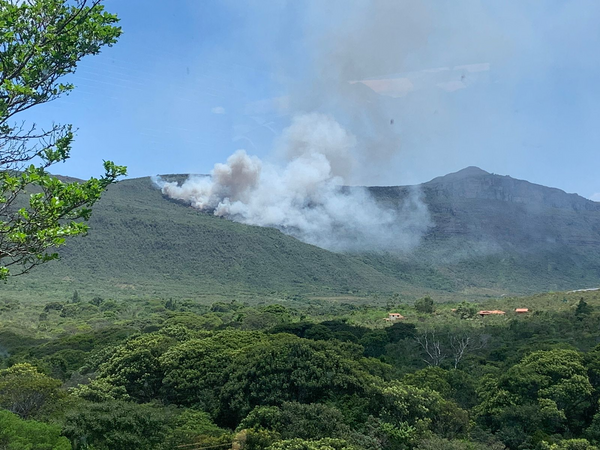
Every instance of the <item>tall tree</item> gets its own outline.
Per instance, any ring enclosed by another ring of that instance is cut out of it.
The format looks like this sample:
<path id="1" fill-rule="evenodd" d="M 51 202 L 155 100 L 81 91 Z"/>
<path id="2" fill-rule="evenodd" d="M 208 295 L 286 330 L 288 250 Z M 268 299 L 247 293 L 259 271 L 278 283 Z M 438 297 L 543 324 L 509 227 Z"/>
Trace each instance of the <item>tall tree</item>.
<path id="1" fill-rule="evenodd" d="M 69 158 L 74 135 L 71 125 L 54 124 L 45 129 L 21 120 L 21 114 L 35 106 L 51 101 L 71 91 L 75 86 L 59 81 L 66 75 L 74 73 L 78 62 L 85 56 L 98 54 L 101 48 L 115 43 L 121 33 L 116 16 L 105 12 L 99 0 L 0 0 L 0 279 L 27 272 L 36 265 L 57 258 L 57 254 L 50 249 L 65 243 L 65 238 L 85 233 L 88 229 L 84 222 L 91 216 L 90 208 L 108 186 L 126 172 L 126 168 L 109 161 L 104 162 L 105 175 L 79 183 L 64 182 L 46 172 L 50 166 Z"/>

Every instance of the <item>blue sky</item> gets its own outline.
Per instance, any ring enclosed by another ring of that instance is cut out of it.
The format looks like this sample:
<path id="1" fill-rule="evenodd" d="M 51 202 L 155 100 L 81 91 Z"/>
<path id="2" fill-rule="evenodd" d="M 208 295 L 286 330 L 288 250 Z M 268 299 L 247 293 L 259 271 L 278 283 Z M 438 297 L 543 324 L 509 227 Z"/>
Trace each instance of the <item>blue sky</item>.
<path id="1" fill-rule="evenodd" d="M 99 175 L 103 158 L 127 165 L 131 177 L 170 173 L 208 173 L 216 162 L 222 162 L 238 148 L 270 160 L 279 135 L 295 114 L 315 111 L 330 114 L 365 145 L 360 172 L 348 182 L 359 184 L 414 184 L 472 165 L 493 172 L 563 189 L 600 200 L 600 26 L 600 3 L 596 0 L 561 1 L 405 0 L 294 0 L 172 0 L 105 0 L 106 9 L 119 15 L 124 33 L 117 45 L 83 61 L 72 80 L 77 87 L 71 95 L 39 108 L 34 115 L 40 125 L 51 121 L 72 123 L 79 129 L 71 159 L 53 170 L 58 173 L 84 177 Z"/>

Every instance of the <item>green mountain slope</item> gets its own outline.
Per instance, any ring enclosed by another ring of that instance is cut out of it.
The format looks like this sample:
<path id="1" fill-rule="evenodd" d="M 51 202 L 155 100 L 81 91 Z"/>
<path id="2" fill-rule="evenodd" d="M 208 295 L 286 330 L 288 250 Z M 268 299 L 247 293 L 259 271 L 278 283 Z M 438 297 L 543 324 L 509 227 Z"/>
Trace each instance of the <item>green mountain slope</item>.
<path id="1" fill-rule="evenodd" d="M 95 207 L 88 236 L 70 242 L 60 251 L 62 260 L 37 268 L 25 277 L 15 278 L 1 288 L 4 295 L 15 293 L 26 296 L 33 295 L 63 297 L 77 290 L 87 295 L 126 296 L 198 297 L 238 293 L 247 295 L 280 292 L 326 295 L 353 292 L 392 291 L 408 287 L 394 277 L 383 274 L 354 257 L 333 253 L 301 242 L 274 229 L 242 225 L 195 210 L 165 199 L 148 177 L 123 181 L 111 187 Z"/>
<path id="2" fill-rule="evenodd" d="M 38 268 L 27 276 L 11 280 L 0 288 L 0 297 L 32 298 L 41 296 L 63 300 L 77 290 L 85 297 L 160 297 L 207 299 L 298 295 L 324 297 L 398 293 L 407 298 L 428 294 L 441 298 L 478 297 L 595 287 L 600 285 L 600 204 L 558 190 L 488 173 L 476 168 L 468 169 L 435 179 L 418 187 L 431 213 L 432 225 L 418 248 L 410 254 L 336 254 L 301 242 L 274 229 L 243 225 L 202 212 L 164 198 L 148 178 L 127 180 L 112 186 L 95 208 L 88 236 L 74 240 L 61 250 L 62 260 Z M 378 201 L 393 206 L 400 205 L 414 187 L 378 187 L 369 189 Z"/>

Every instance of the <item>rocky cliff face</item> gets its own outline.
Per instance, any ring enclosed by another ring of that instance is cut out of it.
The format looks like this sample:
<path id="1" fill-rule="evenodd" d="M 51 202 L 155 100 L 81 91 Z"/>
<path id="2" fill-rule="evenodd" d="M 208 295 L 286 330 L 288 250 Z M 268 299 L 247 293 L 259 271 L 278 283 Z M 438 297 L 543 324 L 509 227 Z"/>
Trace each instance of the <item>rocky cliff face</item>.
<path id="1" fill-rule="evenodd" d="M 476 285 L 508 292 L 515 286 L 520 292 L 568 289 L 572 286 L 596 287 L 600 282 L 600 204 L 577 195 L 505 176 L 494 175 L 475 167 L 469 167 L 458 172 L 439 177 L 419 186 L 407 187 L 375 187 L 370 189 L 373 195 L 386 206 L 398 207 L 413 189 L 418 189 L 431 214 L 431 225 L 417 250 L 408 256 L 410 264 L 425 264 L 454 282 L 452 289 L 468 291 Z"/>
<path id="2" fill-rule="evenodd" d="M 559 189 L 547 187 L 531 183 L 527 181 L 515 179 L 509 176 L 502 176 L 489 173 L 476 167 L 469 167 L 460 171 L 436 178 L 422 185 L 424 191 L 441 198 L 458 198 L 496 200 L 531 205 L 537 207 L 547 207 L 579 211 L 583 210 L 592 211 L 600 211 L 600 204 L 584 198 L 576 194 L 569 194 Z"/>
<path id="3" fill-rule="evenodd" d="M 384 187 L 372 188 L 371 192 L 380 200 L 390 205 L 401 202 L 411 189 L 420 189 L 421 194 L 431 213 L 432 225 L 424 239 L 436 255 L 458 253 L 471 255 L 479 250 L 494 253 L 508 251 L 524 254 L 534 254 L 543 251 L 560 251 L 564 253 L 564 247 L 572 254 L 587 254 L 589 250 L 600 251 L 600 204 L 577 195 L 505 176 L 494 175 L 475 167 L 469 167 L 458 172 L 439 177 L 416 187 Z"/>

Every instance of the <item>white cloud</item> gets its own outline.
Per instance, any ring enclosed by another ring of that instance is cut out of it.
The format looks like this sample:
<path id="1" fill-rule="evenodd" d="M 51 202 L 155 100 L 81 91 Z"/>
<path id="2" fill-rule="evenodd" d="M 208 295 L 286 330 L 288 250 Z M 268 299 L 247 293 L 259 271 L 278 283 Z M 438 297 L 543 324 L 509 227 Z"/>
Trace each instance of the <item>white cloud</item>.
<path id="1" fill-rule="evenodd" d="M 226 112 L 225 108 L 221 106 L 216 106 L 211 109 L 211 112 L 214 114 L 225 114 Z"/>
<path id="2" fill-rule="evenodd" d="M 596 202 L 600 202 L 600 192 L 599 192 L 591 195 L 590 198 L 591 200 Z"/>

